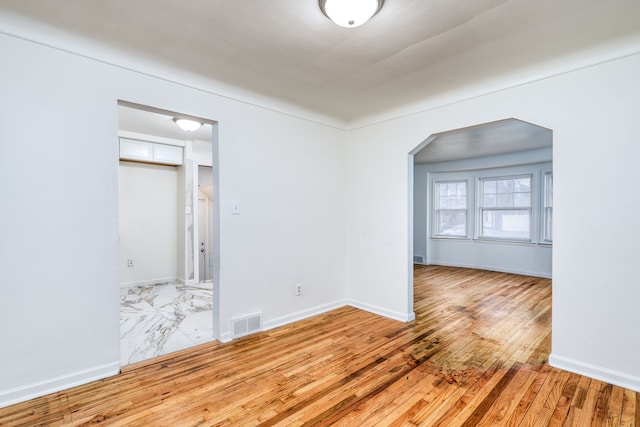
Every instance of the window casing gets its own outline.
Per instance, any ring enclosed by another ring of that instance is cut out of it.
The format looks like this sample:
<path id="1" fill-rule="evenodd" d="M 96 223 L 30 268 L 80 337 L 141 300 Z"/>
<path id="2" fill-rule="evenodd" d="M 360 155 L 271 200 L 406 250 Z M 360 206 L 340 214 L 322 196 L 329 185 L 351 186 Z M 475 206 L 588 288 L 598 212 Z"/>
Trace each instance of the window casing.
<path id="1" fill-rule="evenodd" d="M 457 181 L 438 181 L 434 182 L 434 193 L 435 219 L 434 236 L 440 237 L 467 238 L 467 180 L 459 180 Z"/>
<path id="2" fill-rule="evenodd" d="M 546 243 L 552 243 L 553 239 L 553 175 L 550 171 L 544 173 L 543 203 L 543 210 L 542 214 L 543 220 L 543 224 L 542 228 L 543 232 L 542 240 Z"/>
<path id="3" fill-rule="evenodd" d="M 519 175 L 515 176 L 479 178 L 478 221 L 478 238 L 485 239 L 513 240 L 531 242 L 532 230 L 532 175 Z"/>

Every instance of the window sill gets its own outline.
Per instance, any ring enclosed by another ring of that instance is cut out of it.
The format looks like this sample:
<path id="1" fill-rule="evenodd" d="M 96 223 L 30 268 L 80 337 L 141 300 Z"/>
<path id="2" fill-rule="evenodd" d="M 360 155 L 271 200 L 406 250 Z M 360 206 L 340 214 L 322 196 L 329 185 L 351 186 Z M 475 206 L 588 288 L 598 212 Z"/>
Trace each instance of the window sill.
<path id="1" fill-rule="evenodd" d="M 507 245 L 530 246 L 534 246 L 538 245 L 538 244 L 529 240 L 502 239 L 482 238 L 476 238 L 472 241 L 479 243 L 500 244 Z"/>
<path id="2" fill-rule="evenodd" d="M 432 241 L 433 240 L 439 240 L 458 241 L 465 241 L 472 240 L 468 237 L 464 236 L 431 236 Z"/>
<path id="3" fill-rule="evenodd" d="M 505 245 L 526 246 L 536 246 L 546 248 L 552 248 L 554 244 L 547 242 L 538 242 L 518 240 L 502 239 L 479 238 L 475 238 L 454 236 L 431 236 L 429 240 L 444 241 L 473 242 L 476 243 Z"/>

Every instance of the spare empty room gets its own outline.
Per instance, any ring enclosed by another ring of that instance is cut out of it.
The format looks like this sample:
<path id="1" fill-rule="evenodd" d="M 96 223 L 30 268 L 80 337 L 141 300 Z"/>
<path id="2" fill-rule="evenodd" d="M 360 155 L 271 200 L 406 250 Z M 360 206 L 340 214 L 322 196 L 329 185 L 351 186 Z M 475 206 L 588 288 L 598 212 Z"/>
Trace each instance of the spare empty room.
<path id="1" fill-rule="evenodd" d="M 551 368 L 640 392 L 640 317 L 635 255 L 640 232 L 631 215 L 638 210 L 637 114 L 640 104 L 640 5 L 635 2 L 490 0 L 475 2 L 385 0 L 377 14 L 358 28 L 340 28 L 324 15 L 316 1 L 158 3 L 148 0 L 132 2 L 0 0 L 0 87 L 0 193 L 3 197 L 0 278 L 3 288 L 0 317 L 3 323 L 0 377 L 0 420 L 12 406 L 80 385 L 121 377 L 120 298 L 126 259 L 121 244 L 119 169 L 119 101 L 203 119 L 216 129 L 210 165 L 213 169 L 211 219 L 213 259 L 205 261 L 213 280 L 212 338 L 220 348 L 277 337 L 279 328 L 302 328 L 351 309 L 403 327 L 414 327 L 422 316 L 414 304 L 414 255 L 419 263 L 500 271 L 552 279 L 551 341 L 546 359 Z M 488 153 L 460 146 L 455 158 L 418 159 L 439 138 L 452 144 L 499 138 L 486 125 L 517 123 L 504 145 L 537 128 L 549 139 L 547 145 Z M 523 232 L 524 224 L 533 224 L 527 241 L 508 246 L 478 240 Z M 259 330 L 245 339 L 234 336 L 235 320 L 260 316 Z M 499 194 L 533 203 L 505 206 L 474 204 Z M 504 259 L 533 248 L 514 268 L 484 258 L 490 250 Z M 459 205 L 434 197 L 436 189 L 464 196 Z M 545 215 L 552 206 L 552 244 L 547 240 Z M 553 205 L 545 204 L 545 187 L 552 172 Z M 179 279 L 177 263 L 168 274 L 157 279 Z M 494 184 L 513 189 L 491 193 Z M 176 206 L 176 217 L 188 213 Z"/>

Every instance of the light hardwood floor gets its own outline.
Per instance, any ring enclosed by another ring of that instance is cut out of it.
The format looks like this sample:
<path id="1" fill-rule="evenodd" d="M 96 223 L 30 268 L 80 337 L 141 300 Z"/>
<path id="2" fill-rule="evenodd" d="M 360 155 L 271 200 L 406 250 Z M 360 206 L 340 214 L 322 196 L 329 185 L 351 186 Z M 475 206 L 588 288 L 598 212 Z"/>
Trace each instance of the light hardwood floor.
<path id="1" fill-rule="evenodd" d="M 404 324 L 348 307 L 225 344 L 206 344 L 128 368 L 120 375 L 1 409 L 0 425 L 11 426 L 104 424 L 112 426 L 281 425 L 397 426 L 406 425 L 445 426 L 640 426 L 640 398 L 635 392 L 547 366 L 551 332 L 551 285 L 549 280 L 487 271 L 432 266 L 415 268 L 415 322 Z"/>

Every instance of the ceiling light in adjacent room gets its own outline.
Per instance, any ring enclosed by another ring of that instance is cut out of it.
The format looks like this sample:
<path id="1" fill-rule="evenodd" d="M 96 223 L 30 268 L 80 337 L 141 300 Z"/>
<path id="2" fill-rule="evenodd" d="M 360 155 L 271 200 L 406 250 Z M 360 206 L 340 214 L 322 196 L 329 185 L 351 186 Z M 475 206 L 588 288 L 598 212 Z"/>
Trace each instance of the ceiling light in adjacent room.
<path id="1" fill-rule="evenodd" d="M 202 125 L 203 124 L 193 120 L 177 118 L 173 118 L 174 122 L 182 129 L 188 132 L 190 132 L 194 131 L 198 129 L 202 126 Z"/>
<path id="2" fill-rule="evenodd" d="M 360 26 L 366 22 L 380 10 L 385 0 L 319 0 L 319 6 L 323 13 L 336 24 L 343 27 L 350 28 Z"/>

